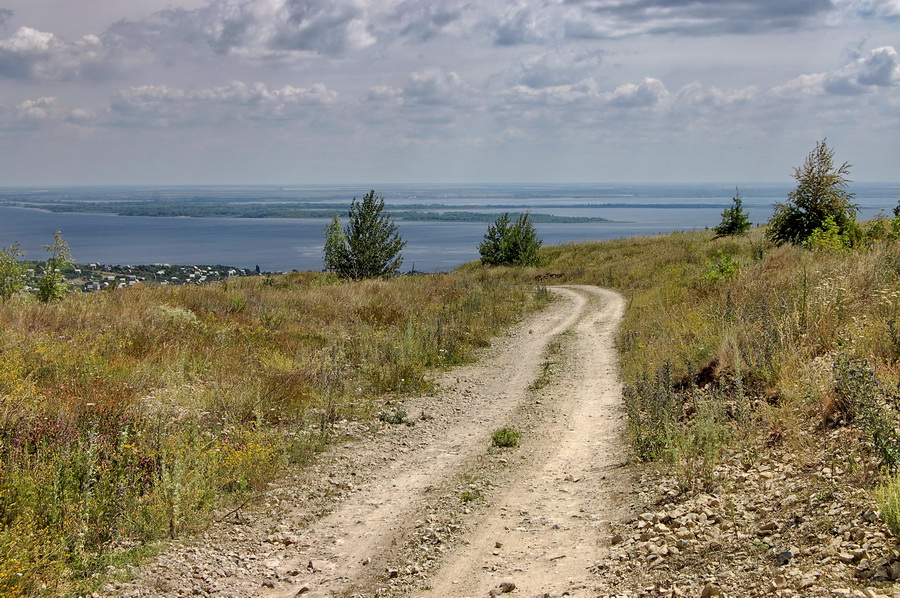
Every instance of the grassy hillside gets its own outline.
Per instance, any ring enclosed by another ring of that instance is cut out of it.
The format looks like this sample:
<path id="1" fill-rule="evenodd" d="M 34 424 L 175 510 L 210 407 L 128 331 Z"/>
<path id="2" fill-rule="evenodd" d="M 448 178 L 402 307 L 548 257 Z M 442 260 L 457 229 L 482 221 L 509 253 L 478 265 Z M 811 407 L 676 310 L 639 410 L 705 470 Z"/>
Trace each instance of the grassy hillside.
<path id="1" fill-rule="evenodd" d="M 704 488 L 723 454 L 743 453 L 746 459 L 775 444 L 797 450 L 820 443 L 827 430 L 846 425 L 863 440 L 855 446 L 879 467 L 860 481 L 872 487 L 889 482 L 900 461 L 900 437 L 896 431 L 900 415 L 900 243 L 884 234 L 888 227 L 882 220 L 868 224 L 869 238 L 859 249 L 838 251 L 813 251 L 793 246 L 775 247 L 766 241 L 760 228 L 746 236 L 716 239 L 711 232 L 694 232 L 545 248 L 545 266 L 526 270 L 495 270 L 494 276 L 526 282 L 595 284 L 621 290 L 629 301 L 619 340 L 631 440 L 636 459 L 667 462 L 686 490 Z M 840 455 L 849 465 L 846 469 L 866 470 L 865 466 L 852 466 L 860 453 Z M 886 519 L 898 507 L 883 501 Z"/>
<path id="2" fill-rule="evenodd" d="M 72 594 L 92 586 L 106 565 L 132 560 L 148 542 L 199 528 L 215 509 L 240 501 L 272 480 L 287 463 L 303 461 L 324 445 L 339 419 L 371 418 L 392 394 L 427 390 L 429 369 L 464 362 L 474 350 L 545 298 L 523 287 L 475 275 L 446 275 L 341 284 L 325 275 L 303 273 L 274 278 L 252 277 L 199 287 L 139 288 L 69 297 L 56 304 L 42 305 L 23 295 L 0 307 L 0 595 Z"/>
<path id="3" fill-rule="evenodd" d="M 795 247 L 773 247 L 758 229 L 743 237 L 716 239 L 707 231 L 544 248 L 541 268 L 484 269 L 474 263 L 451 275 L 341 284 L 319 273 L 249 278 L 211 286 L 143 289 L 69 297 L 59 304 L 42 306 L 23 298 L 0 305 L 0 594 L 60 593 L 93 586 L 92 576 L 109 564 L 133 558 L 147 542 L 196 529 L 216 509 L 239 501 L 271 480 L 286 463 L 303 461 L 323 446 L 338 420 L 374 417 L 392 394 L 427 390 L 429 368 L 458 364 L 501 329 L 548 299 L 534 288 L 550 284 L 587 283 L 618 289 L 628 297 L 628 308 L 619 339 L 634 457 L 668 464 L 685 492 L 708 488 L 720 459 L 736 457 L 748 463 L 772 446 L 799 453 L 839 427 L 862 440 L 835 454 L 856 483 L 872 488 L 888 483 L 900 459 L 900 438 L 897 433 L 900 372 L 900 242 L 882 237 L 851 251 L 815 252 Z M 882 510 L 889 522 L 900 510 L 890 502 L 899 492 L 883 491 Z M 855 466 L 858 456 L 873 467 Z"/>

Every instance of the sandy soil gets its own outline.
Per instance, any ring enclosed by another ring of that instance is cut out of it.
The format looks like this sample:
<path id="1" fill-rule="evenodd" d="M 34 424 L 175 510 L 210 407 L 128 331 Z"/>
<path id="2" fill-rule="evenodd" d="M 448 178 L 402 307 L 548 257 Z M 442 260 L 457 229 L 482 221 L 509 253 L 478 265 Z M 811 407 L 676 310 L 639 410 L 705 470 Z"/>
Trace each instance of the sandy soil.
<path id="1" fill-rule="evenodd" d="M 410 425 L 383 425 L 374 432 L 354 430 L 357 440 L 333 447 L 311 468 L 274 487 L 255 509 L 223 519 L 205 533 L 165 552 L 127 583 L 109 585 L 106 594 L 123 596 L 372 596 L 471 597 L 510 592 L 520 596 L 597 596 L 595 566 L 608 552 L 609 522 L 623 517 L 631 484 L 625 465 L 624 420 L 613 339 L 625 305 L 621 295 L 594 287 L 559 287 L 559 300 L 495 343 L 478 362 L 440 375 L 435 395 L 411 399 L 401 406 L 410 416 Z M 523 433 L 519 447 L 502 449 L 491 446 L 491 432 L 506 425 Z"/>

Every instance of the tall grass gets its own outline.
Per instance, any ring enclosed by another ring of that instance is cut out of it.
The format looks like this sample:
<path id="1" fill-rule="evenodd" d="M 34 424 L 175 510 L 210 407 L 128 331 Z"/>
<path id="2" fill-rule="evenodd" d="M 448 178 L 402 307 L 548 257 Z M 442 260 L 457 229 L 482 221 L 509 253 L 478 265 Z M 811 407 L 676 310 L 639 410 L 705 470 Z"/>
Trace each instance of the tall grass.
<path id="1" fill-rule="evenodd" d="M 170 538 L 197 528 L 217 509 L 266 486 L 288 463 L 305 461 L 326 442 L 337 420 L 371 416 L 384 393 L 413 392 L 429 388 L 428 370 L 464 362 L 493 335 L 543 300 L 527 288 L 478 275 L 447 275 L 345 283 L 311 272 L 276 277 L 243 279 L 202 287 L 163 287 L 70 296 L 56 305 L 41 305 L 23 298 L 0 306 L 0 595 L 33 595 L 88 591 L 97 573 L 157 539 Z"/>

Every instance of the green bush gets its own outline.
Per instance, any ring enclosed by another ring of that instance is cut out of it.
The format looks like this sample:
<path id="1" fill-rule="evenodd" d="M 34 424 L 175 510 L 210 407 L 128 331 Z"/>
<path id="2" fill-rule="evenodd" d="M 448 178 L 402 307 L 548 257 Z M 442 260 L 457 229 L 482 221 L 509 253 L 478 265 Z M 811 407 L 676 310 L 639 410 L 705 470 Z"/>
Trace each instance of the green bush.
<path id="1" fill-rule="evenodd" d="M 479 246 L 479 252 L 481 256 L 481 262 L 486 265 L 530 266 L 540 264 L 539 252 L 542 242 L 538 237 L 527 212 L 520 215 L 515 223 L 511 224 L 509 214 L 505 213 L 489 226 L 483 241 Z"/>
<path id="2" fill-rule="evenodd" d="M 502 428 L 493 432 L 492 437 L 492 444 L 497 447 L 505 448 L 514 447 L 518 445 L 520 437 L 520 433 L 514 429 L 508 428 Z"/>

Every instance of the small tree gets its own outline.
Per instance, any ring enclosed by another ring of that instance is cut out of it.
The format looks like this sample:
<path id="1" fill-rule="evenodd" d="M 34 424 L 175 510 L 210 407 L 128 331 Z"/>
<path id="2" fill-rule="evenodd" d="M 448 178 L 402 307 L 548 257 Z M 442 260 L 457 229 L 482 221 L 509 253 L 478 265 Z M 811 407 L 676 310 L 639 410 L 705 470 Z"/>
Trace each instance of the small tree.
<path id="1" fill-rule="evenodd" d="M 853 244 L 858 236 L 858 226 L 856 222 L 857 205 L 853 203 L 854 195 L 846 190 L 850 165 L 846 162 L 838 167 L 834 167 L 834 152 L 823 139 L 807 157 L 803 166 L 794 169 L 794 177 L 798 183 L 796 189 L 789 193 L 787 202 L 776 203 L 766 236 L 777 245 L 788 243 L 803 245 L 817 229 L 823 229 L 830 217 L 838 233 L 846 238 Z"/>
<path id="2" fill-rule="evenodd" d="M 43 303 L 49 303 L 63 298 L 67 291 L 67 286 L 61 270 L 72 265 L 70 249 L 67 243 L 63 238 L 60 231 L 54 231 L 54 244 L 44 246 L 49 255 L 43 267 L 44 271 L 38 280 L 37 291 L 38 300 Z"/>
<path id="3" fill-rule="evenodd" d="M 482 263 L 488 265 L 503 265 L 522 266 L 537 265 L 540 261 L 539 250 L 542 244 L 529 217 L 529 213 L 520 214 L 515 223 L 511 224 L 509 214 L 505 213 L 498 217 L 496 221 L 489 226 L 483 241 L 478 245 Z"/>
<path id="4" fill-rule="evenodd" d="M 751 226 L 748 215 L 743 211 L 742 204 L 742 200 L 739 189 L 736 186 L 736 192 L 732 200 L 732 206 L 723 211 L 721 223 L 713 229 L 715 233 L 716 238 L 727 236 L 740 235 L 746 234 Z"/>
<path id="5" fill-rule="evenodd" d="M 4 302 L 8 300 L 25 286 L 25 282 L 23 278 L 24 267 L 18 258 L 25 255 L 19 250 L 19 244 L 16 243 L 7 248 L 0 249 L 0 301 Z"/>
<path id="6" fill-rule="evenodd" d="M 392 219 L 384 212 L 384 198 L 375 196 L 375 190 L 370 190 L 359 203 L 354 196 L 348 214 L 348 223 L 343 229 L 340 224 L 340 219 L 336 215 L 325 231 L 324 262 L 326 269 L 346 278 L 357 279 L 391 276 L 397 273 L 402 262 L 401 252 L 406 243 L 402 240 Z"/>

